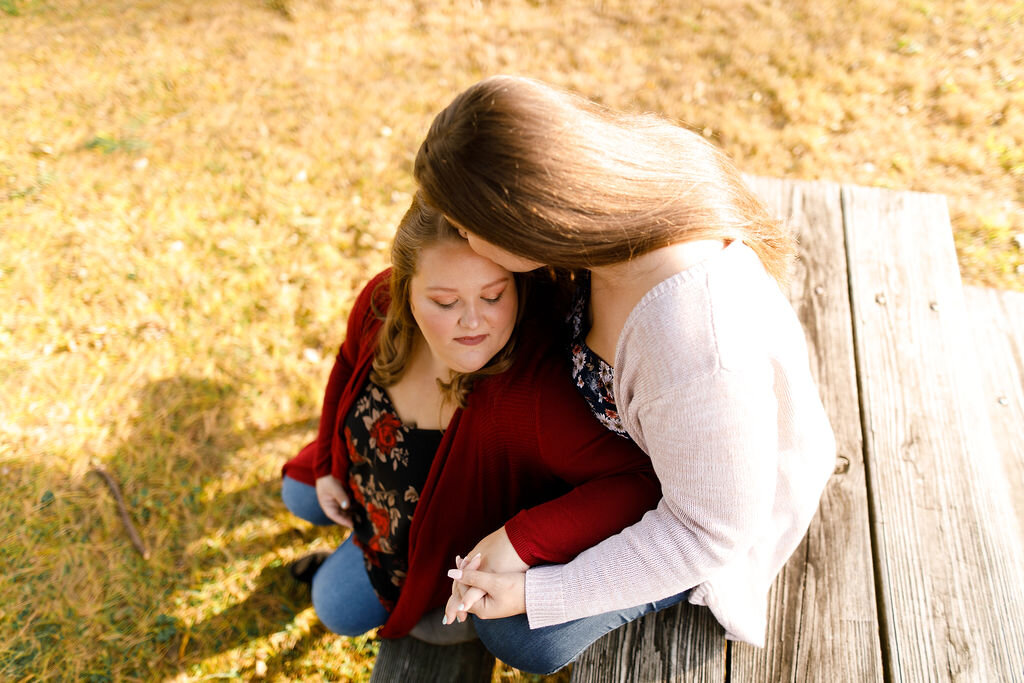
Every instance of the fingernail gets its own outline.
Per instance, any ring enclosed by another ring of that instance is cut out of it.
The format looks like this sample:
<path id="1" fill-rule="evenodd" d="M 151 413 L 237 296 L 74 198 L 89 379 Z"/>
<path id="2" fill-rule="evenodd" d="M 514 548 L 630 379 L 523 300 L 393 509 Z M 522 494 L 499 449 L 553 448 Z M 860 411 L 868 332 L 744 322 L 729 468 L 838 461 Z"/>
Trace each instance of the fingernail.
<path id="1" fill-rule="evenodd" d="M 464 603 L 460 603 L 459 607 L 458 605 L 458 609 L 460 612 L 464 612 L 466 608 L 465 607 Z"/>
<path id="2" fill-rule="evenodd" d="M 349 504 L 348 501 L 343 501 L 341 504 L 341 508 L 346 510 L 349 508 Z"/>
<path id="3" fill-rule="evenodd" d="M 442 625 L 447 625 L 448 623 L 448 619 L 446 614 L 445 614 L 442 619 Z"/>
<path id="4" fill-rule="evenodd" d="M 457 580 L 461 580 L 463 576 L 462 570 L 456 569 L 452 569 L 447 572 L 447 577 Z"/>
<path id="5" fill-rule="evenodd" d="M 481 557 L 482 553 L 477 553 L 477 554 L 472 557 L 474 558 L 471 558 L 471 561 Z"/>

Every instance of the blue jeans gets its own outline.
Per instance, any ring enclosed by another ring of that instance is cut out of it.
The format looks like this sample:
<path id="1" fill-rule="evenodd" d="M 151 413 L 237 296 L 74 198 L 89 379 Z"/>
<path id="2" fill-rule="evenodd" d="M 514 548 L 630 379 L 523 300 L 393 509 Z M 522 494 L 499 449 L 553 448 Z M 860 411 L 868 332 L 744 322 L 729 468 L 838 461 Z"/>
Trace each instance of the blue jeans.
<path id="1" fill-rule="evenodd" d="M 319 619 L 332 632 L 347 636 L 357 636 L 382 625 L 390 615 L 380 602 L 371 584 L 365 568 L 363 553 L 353 542 L 351 534 L 337 550 L 332 553 L 317 570 L 312 583 L 312 602 Z M 323 526 L 335 524 L 323 512 L 317 500 L 314 487 L 285 476 L 282 483 L 282 499 L 288 509 L 297 516 L 313 524 Z"/>
<path id="2" fill-rule="evenodd" d="M 547 675 L 555 672 L 574 660 L 588 647 L 605 634 L 646 614 L 664 609 L 680 602 L 690 594 L 688 590 L 659 601 L 617 611 L 600 614 L 538 629 L 530 629 L 525 615 L 489 620 L 473 617 L 478 636 L 491 653 L 510 666 L 526 672 Z"/>

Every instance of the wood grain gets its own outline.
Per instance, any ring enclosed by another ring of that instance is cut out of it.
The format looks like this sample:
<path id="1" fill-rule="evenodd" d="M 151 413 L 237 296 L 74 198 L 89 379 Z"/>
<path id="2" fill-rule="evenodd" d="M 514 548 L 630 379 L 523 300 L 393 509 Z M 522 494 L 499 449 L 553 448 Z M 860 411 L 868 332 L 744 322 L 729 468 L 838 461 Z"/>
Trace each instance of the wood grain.
<path id="1" fill-rule="evenodd" d="M 1019 538 L 1009 537 L 998 521 L 1010 504 L 982 398 L 944 197 L 846 186 L 842 193 L 850 275 L 869 492 L 873 513 L 885 661 L 891 679 L 901 681 L 962 680 L 981 681 L 1014 680 L 1024 676 L 1024 612 Z"/>
<path id="2" fill-rule="evenodd" d="M 796 233 L 800 247 L 788 295 L 806 332 L 811 369 L 836 436 L 837 468 L 823 495 L 820 507 L 806 536 L 776 580 L 769 595 L 767 647 L 761 649 L 740 643 L 732 644 L 731 676 L 739 681 L 822 680 L 876 681 L 883 678 L 865 479 L 840 190 L 838 184 L 799 182 L 747 177 L 748 184 Z"/>
<path id="3" fill-rule="evenodd" d="M 573 683 L 618 683 L 648 681 L 659 681 L 677 683 L 721 683 L 725 678 L 725 645 L 724 632 L 707 609 L 683 603 L 644 617 L 606 635 L 580 656 L 573 668 L 571 679 Z"/>
<path id="4" fill-rule="evenodd" d="M 983 393 L 982 400 L 989 413 L 996 446 L 1000 454 L 1016 517 L 1018 538 L 1024 542 L 1024 292 L 1005 291 L 976 287 L 965 287 L 965 297 L 974 337 L 977 358 L 982 372 Z"/>
<path id="5" fill-rule="evenodd" d="M 450 681 L 460 683 L 485 683 L 491 681 L 495 660 L 479 640 L 457 645 L 439 646 L 426 643 L 410 637 L 396 640 L 382 640 L 371 676 L 371 683 L 436 683 L 440 681 Z"/>

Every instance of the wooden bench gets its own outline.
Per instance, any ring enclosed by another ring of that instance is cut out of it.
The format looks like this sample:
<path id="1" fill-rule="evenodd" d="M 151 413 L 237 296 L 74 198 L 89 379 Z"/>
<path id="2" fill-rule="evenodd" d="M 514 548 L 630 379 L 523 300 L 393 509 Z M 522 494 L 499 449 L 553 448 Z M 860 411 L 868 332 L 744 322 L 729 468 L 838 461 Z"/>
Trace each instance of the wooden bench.
<path id="1" fill-rule="evenodd" d="M 834 681 L 917 680 L 1024 681 L 1024 403 L 1024 296 L 961 287 L 945 199 L 940 196 L 833 184 L 749 178 L 750 185 L 798 232 L 801 254 L 789 296 L 805 327 L 813 370 L 837 437 L 837 468 L 805 539 L 770 591 L 767 647 L 760 649 L 728 641 L 706 609 L 681 605 L 630 624 L 597 642 L 573 665 L 572 681 Z M 418 642 L 383 642 L 372 680 L 491 680 L 487 660 L 472 645 L 425 654 Z M 430 668 L 440 658 L 461 673 L 442 675 Z"/>

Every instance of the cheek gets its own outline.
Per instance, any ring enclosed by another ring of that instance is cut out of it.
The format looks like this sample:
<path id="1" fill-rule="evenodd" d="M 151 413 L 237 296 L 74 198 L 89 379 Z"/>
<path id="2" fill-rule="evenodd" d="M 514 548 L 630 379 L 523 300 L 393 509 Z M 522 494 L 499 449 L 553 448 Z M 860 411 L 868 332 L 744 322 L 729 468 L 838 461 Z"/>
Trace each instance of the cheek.
<path id="1" fill-rule="evenodd" d="M 426 307 L 417 309 L 414 306 L 413 311 L 414 318 L 421 332 L 428 341 L 432 341 L 445 336 L 450 325 L 448 321 L 446 312 L 442 311 L 431 311 Z"/>
<path id="2" fill-rule="evenodd" d="M 515 319 L 517 311 L 516 301 L 513 299 L 507 302 L 503 301 L 501 305 L 494 310 L 494 323 L 495 327 L 510 332 L 515 323 Z"/>

